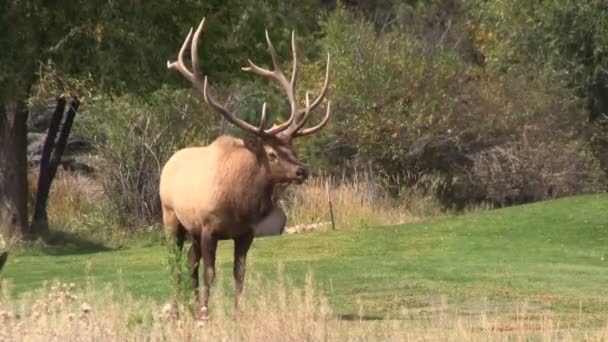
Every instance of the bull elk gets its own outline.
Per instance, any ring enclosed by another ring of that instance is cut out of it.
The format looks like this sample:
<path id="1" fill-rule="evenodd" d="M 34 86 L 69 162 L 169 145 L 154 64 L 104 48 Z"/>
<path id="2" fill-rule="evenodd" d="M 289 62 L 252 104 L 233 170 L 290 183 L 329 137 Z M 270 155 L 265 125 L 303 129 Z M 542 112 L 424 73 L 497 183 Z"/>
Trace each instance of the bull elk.
<path id="1" fill-rule="evenodd" d="M 166 236 L 174 239 L 180 256 L 186 237 L 192 242 L 189 252 L 190 276 L 193 283 L 195 301 L 200 305 L 198 268 L 201 257 L 204 265 L 204 290 L 201 311 L 204 316 L 207 312 L 210 288 L 215 275 L 215 257 L 218 240 L 234 239 L 235 306 L 239 308 L 239 299 L 242 292 L 247 253 L 252 243 L 256 227 L 271 225 L 271 230 L 282 230 L 286 221 L 285 216 L 273 201 L 273 192 L 277 187 L 292 183 L 301 184 L 308 177 L 308 169 L 296 156 L 292 143 L 295 138 L 310 135 L 322 129 L 330 119 L 330 103 L 328 102 L 325 116 L 315 127 L 303 128 L 311 113 L 323 100 L 327 92 L 329 83 L 329 54 L 327 61 L 324 84 L 318 96 L 311 102 L 307 92 L 304 108 L 299 108 L 296 98 L 297 58 L 294 31 L 291 36 L 293 67 L 290 79 L 286 77 L 279 64 L 267 31 L 266 39 L 273 66 L 272 71 L 258 66 L 251 61 L 242 70 L 277 81 L 286 94 L 290 110 L 289 120 L 266 130 L 267 111 L 265 102 L 262 107 L 260 123 L 257 127 L 238 118 L 211 95 L 206 75 L 203 80 L 199 70 L 197 47 L 205 22 L 204 17 L 195 32 L 190 30 L 179 52 L 177 62 L 166 62 L 169 69 L 178 71 L 202 93 L 207 104 L 235 126 L 249 134 L 248 138 L 242 139 L 226 135 L 220 137 L 207 146 L 186 148 L 178 151 L 167 161 L 162 170 L 160 180 L 160 195 Z M 184 54 L 190 44 L 192 69 L 187 68 L 184 63 Z"/>

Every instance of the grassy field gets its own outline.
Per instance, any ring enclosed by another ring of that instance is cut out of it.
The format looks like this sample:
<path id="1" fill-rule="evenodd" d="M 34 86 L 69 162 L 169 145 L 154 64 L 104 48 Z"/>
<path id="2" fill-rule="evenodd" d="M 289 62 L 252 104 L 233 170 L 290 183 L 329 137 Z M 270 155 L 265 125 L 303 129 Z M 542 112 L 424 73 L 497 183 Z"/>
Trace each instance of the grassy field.
<path id="1" fill-rule="evenodd" d="M 440 306 L 452 313 L 465 315 L 475 312 L 511 312 L 524 303 L 527 311 L 533 313 L 550 313 L 566 320 L 583 324 L 605 324 L 608 316 L 608 195 L 591 195 L 568 198 L 522 206 L 481 212 L 399 226 L 367 227 L 257 239 L 254 243 L 248 259 L 248 278 L 274 279 L 280 267 L 294 287 L 303 288 L 307 272 L 312 271 L 314 288 L 328 298 L 332 311 L 345 319 L 356 318 L 360 319 L 405 318 L 431 314 Z M 2 276 L 13 294 L 21 294 L 54 279 L 75 283 L 77 288 L 92 280 L 100 288 L 107 282 L 123 288 L 136 298 L 146 298 L 161 302 L 169 300 L 172 292 L 169 281 L 167 263 L 167 247 L 157 243 L 137 247 L 115 250 L 91 243 L 76 241 L 69 246 L 50 247 L 38 252 L 27 251 L 11 256 Z M 232 293 L 232 242 L 222 242 L 220 246 L 218 260 L 219 282 L 227 293 Z M 256 296 L 249 290 L 246 296 Z"/>

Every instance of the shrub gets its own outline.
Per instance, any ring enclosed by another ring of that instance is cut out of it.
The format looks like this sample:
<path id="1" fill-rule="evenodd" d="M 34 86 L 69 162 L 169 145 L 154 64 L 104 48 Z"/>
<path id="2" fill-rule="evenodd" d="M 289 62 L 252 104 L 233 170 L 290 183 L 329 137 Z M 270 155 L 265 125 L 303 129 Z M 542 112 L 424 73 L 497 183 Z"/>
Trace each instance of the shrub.
<path id="1" fill-rule="evenodd" d="M 422 196 L 413 189 L 403 187 L 402 192 L 396 199 L 389 194 L 379 178 L 369 172 L 357 172 L 351 177 L 318 176 L 308 180 L 303 185 L 296 187 L 290 186 L 283 199 L 284 207 L 287 213 L 289 226 L 310 227 L 317 223 L 327 230 L 330 226 L 330 218 L 327 189 L 329 188 L 332 200 L 336 228 L 350 228 L 362 225 L 376 226 L 374 225 L 397 224 L 417 221 L 424 216 L 437 215 L 439 211 L 437 204 L 428 196 Z"/>
<path id="2" fill-rule="evenodd" d="M 85 129 L 93 138 L 101 159 L 100 168 L 105 192 L 116 209 L 123 224 L 149 224 L 156 223 L 160 217 L 160 203 L 158 191 L 159 177 L 162 166 L 175 150 L 194 143 L 204 144 L 217 134 L 219 127 L 219 118 L 217 114 L 206 111 L 201 98 L 190 91 L 173 90 L 163 88 L 153 93 L 147 100 L 129 95 L 99 98 L 85 109 L 86 113 L 81 116 Z"/>
<path id="3" fill-rule="evenodd" d="M 326 20 L 324 46 L 332 55 L 333 75 L 332 100 L 335 104 L 333 122 L 324 138 L 316 141 L 322 159 L 336 161 L 333 171 L 345 168 L 353 170 L 360 166 L 369 167 L 384 178 L 395 195 L 401 187 L 392 180 L 400 179 L 410 186 L 435 194 L 446 207 L 463 208 L 470 204 L 485 202 L 501 205 L 519 203 L 600 189 L 600 170 L 587 141 L 586 112 L 580 100 L 559 74 L 548 68 L 533 66 L 511 67 L 507 71 L 471 60 L 466 51 L 430 40 L 433 34 L 425 34 L 424 27 L 396 26 L 386 30 L 376 31 L 373 24 L 338 7 Z M 471 29 L 471 36 L 461 38 L 480 44 L 474 27 L 456 21 L 451 25 L 458 35 Z M 434 182 L 425 182 L 430 175 Z"/>
<path id="4" fill-rule="evenodd" d="M 380 34 L 376 33 L 372 24 L 342 9 L 337 9 L 328 19 L 325 25 L 326 36 L 323 43 L 331 55 L 333 84 L 332 97 L 334 112 L 332 127 L 335 137 L 332 145 L 339 147 L 332 150 L 354 163 L 372 167 L 375 171 L 388 175 L 401 174 L 407 167 L 407 154 L 410 146 L 420 137 L 431 130 L 454 110 L 453 100 L 459 87 L 458 80 L 461 68 L 457 55 L 440 47 L 432 49 L 411 35 L 395 30 Z M 345 150 L 351 154 L 344 155 Z"/>
<path id="5" fill-rule="evenodd" d="M 514 69 L 507 75 L 498 76 L 490 70 L 486 71 L 486 77 L 472 82 L 468 86 L 469 103 L 461 108 L 466 120 L 455 122 L 456 131 L 463 133 L 463 148 L 470 163 L 466 168 L 456 172 L 460 182 L 469 185 L 473 183 L 480 189 L 485 199 L 501 205 L 527 202 L 567 195 L 597 191 L 601 188 L 601 170 L 599 164 L 592 154 L 587 138 L 586 111 L 582 109 L 581 102 L 555 73 L 542 70 L 522 70 Z"/>

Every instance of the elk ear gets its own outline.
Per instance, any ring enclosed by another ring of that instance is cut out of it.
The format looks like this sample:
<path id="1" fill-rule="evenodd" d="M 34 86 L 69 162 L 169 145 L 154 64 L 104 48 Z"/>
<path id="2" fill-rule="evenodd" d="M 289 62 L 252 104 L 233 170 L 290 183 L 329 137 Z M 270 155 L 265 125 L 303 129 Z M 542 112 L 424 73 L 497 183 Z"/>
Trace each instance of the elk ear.
<path id="1" fill-rule="evenodd" d="M 248 135 L 248 136 L 244 138 L 244 141 L 245 147 L 253 152 L 259 157 L 263 157 L 265 153 L 265 152 L 262 139 L 256 136 L 254 136 Z"/>

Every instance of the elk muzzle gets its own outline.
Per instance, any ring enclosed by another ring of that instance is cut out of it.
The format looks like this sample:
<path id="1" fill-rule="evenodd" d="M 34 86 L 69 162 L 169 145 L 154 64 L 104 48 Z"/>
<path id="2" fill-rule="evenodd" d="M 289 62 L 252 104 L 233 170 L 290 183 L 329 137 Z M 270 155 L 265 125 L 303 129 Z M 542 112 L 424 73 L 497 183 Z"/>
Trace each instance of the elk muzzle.
<path id="1" fill-rule="evenodd" d="M 301 184 L 308 178 L 309 172 L 307 167 L 305 166 L 299 166 L 296 172 L 296 182 L 297 184 Z"/>

